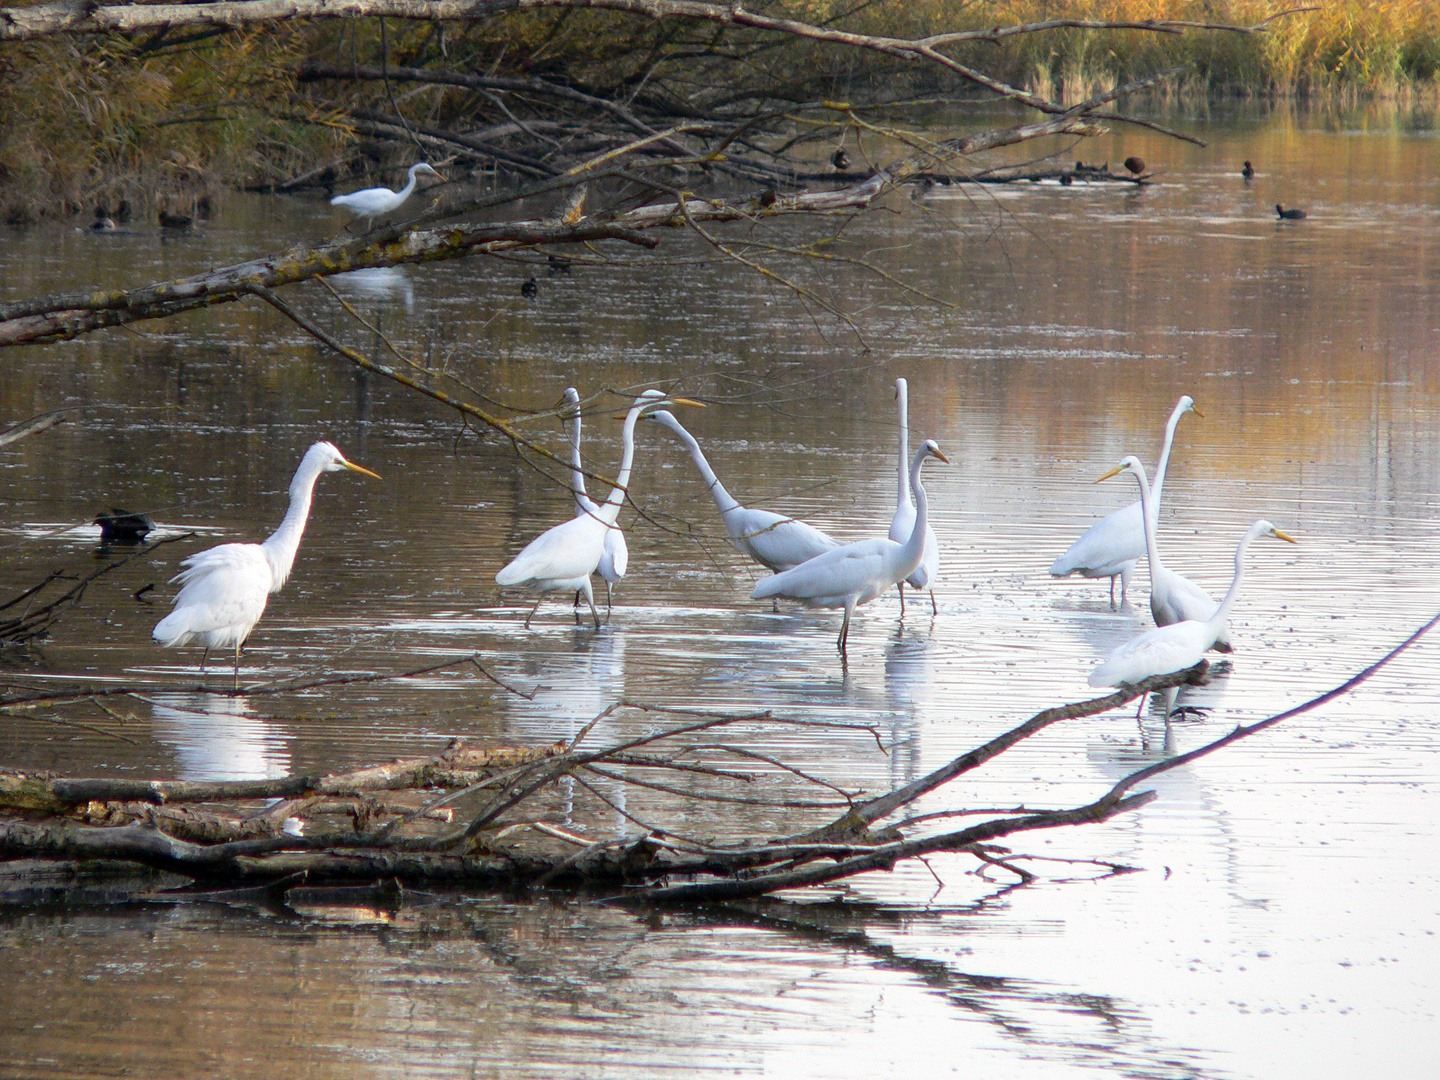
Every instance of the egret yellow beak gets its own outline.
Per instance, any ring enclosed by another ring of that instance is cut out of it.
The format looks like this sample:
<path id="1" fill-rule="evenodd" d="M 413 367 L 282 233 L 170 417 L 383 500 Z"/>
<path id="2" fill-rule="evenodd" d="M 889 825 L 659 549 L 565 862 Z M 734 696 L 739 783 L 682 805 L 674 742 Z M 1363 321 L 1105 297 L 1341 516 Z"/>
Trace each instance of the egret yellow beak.
<path id="1" fill-rule="evenodd" d="M 1126 470 L 1123 465 L 1114 468 L 1099 478 L 1095 482 L 1097 484 L 1115 476 Z"/>
<path id="2" fill-rule="evenodd" d="M 933 456 L 941 461 L 949 465 L 950 461 L 938 448 L 933 451 Z"/>
<path id="3" fill-rule="evenodd" d="M 378 474 L 368 469 L 345 460 L 344 467 L 347 469 L 378 480 L 382 478 Z"/>
<path id="4" fill-rule="evenodd" d="M 688 406 L 702 408 L 707 407 L 704 403 L 683 397 L 673 397 L 662 399 L 658 399 L 646 408 L 664 407 L 674 405 Z M 627 413 L 617 413 L 612 417 L 617 420 L 624 420 Z M 642 414 L 642 418 L 648 416 L 649 412 Z"/>
<path id="5" fill-rule="evenodd" d="M 1273 529 L 1272 535 L 1281 540 L 1298 544 L 1297 540 L 1289 535 L 1277 529 Z"/>
<path id="6" fill-rule="evenodd" d="M 1205 418 L 1205 414 L 1197 407 L 1192 404 L 1191 411 L 1197 416 L 1201 418 Z"/>

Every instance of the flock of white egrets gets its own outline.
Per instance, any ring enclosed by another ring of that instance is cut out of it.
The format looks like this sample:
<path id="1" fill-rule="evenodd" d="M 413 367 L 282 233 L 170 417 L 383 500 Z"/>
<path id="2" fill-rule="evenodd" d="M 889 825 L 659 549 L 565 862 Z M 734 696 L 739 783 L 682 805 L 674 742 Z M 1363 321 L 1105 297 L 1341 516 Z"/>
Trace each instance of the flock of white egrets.
<path id="1" fill-rule="evenodd" d="M 536 536 L 494 579 L 503 588 L 521 588 L 540 598 L 524 620 L 527 629 L 547 593 L 585 597 L 597 631 L 601 625 L 590 580 L 597 571 L 607 583 L 607 610 L 611 586 L 625 576 L 629 554 L 617 519 L 628 491 L 637 421 L 649 420 L 672 431 L 688 449 L 717 506 L 729 538 L 739 551 L 773 572 L 752 589 L 751 599 L 786 598 L 811 606 L 845 609 L 837 644 L 843 656 L 854 609 L 897 587 L 904 616 L 904 585 L 931 592 L 932 613 L 940 550 L 929 520 L 921 470 L 927 458 L 948 461 L 934 441 L 927 439 L 912 459 L 908 453 L 908 382 L 895 380 L 899 427 L 897 505 L 887 537 L 842 544 L 814 526 L 777 513 L 743 507 L 721 484 L 697 442 L 666 406 L 704 406 L 651 388 L 636 398 L 624 418 L 621 464 L 606 502 L 597 503 L 586 494 L 581 454 L 580 396 L 572 387 L 564 392 L 576 515 Z M 1089 676 L 1091 686 L 1117 686 L 1191 667 L 1211 648 L 1229 652 L 1228 616 L 1241 583 L 1243 554 L 1252 540 L 1263 535 L 1296 542 L 1265 520 L 1256 521 L 1243 536 L 1236 551 L 1234 581 L 1218 604 L 1196 584 L 1163 566 L 1156 544 L 1159 505 L 1176 427 L 1185 412 L 1198 412 L 1191 397 L 1182 395 L 1169 419 L 1153 487 L 1140 460 L 1130 455 L 1100 480 L 1126 472 L 1135 476 L 1142 498 L 1094 525 L 1051 567 L 1050 574 L 1110 578 L 1112 604 L 1115 578 L 1120 577 L 1122 604 L 1136 563 L 1146 556 L 1151 580 L 1150 605 L 1157 627 L 1116 648 Z M 171 613 L 154 628 L 153 637 L 165 647 L 197 644 L 209 649 L 233 649 L 237 685 L 240 648 L 263 613 L 269 595 L 280 590 L 290 572 L 310 510 L 313 489 L 320 473 L 345 469 L 376 477 L 373 472 L 347 461 L 331 443 L 319 441 L 308 449 L 290 485 L 290 506 L 279 528 L 261 544 L 223 544 L 185 559 L 175 581 L 182 585 Z"/>

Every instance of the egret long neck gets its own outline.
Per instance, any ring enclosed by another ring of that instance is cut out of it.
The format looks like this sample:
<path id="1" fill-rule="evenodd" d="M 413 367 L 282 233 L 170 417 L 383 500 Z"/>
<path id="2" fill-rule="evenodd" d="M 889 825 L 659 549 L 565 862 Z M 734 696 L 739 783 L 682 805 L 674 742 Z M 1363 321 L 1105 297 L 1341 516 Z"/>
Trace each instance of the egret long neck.
<path id="1" fill-rule="evenodd" d="M 622 434 L 623 447 L 621 463 L 616 479 L 616 484 L 611 490 L 607 499 L 597 512 L 597 516 L 608 525 L 613 526 L 616 522 L 625 497 L 633 461 L 634 451 L 634 430 L 640 414 L 645 404 L 634 405 L 627 413 Z"/>
<path id="2" fill-rule="evenodd" d="M 566 422 L 567 432 L 571 446 L 572 489 L 578 506 L 583 509 L 588 501 L 586 490 L 580 447 L 582 428 L 582 423 L 577 402 L 576 411 Z"/>
<path id="3" fill-rule="evenodd" d="M 1212 624 L 1223 625 L 1227 618 L 1231 607 L 1238 593 L 1243 573 L 1243 556 L 1251 541 L 1263 531 L 1252 526 L 1242 538 L 1237 548 L 1234 561 L 1235 571 L 1231 585 L 1209 621 Z"/>
<path id="4" fill-rule="evenodd" d="M 412 166 L 408 172 L 408 180 L 404 187 L 397 192 L 396 194 L 400 202 L 405 201 L 413 191 L 417 182 L 417 170 L 418 166 Z"/>
<path id="5" fill-rule="evenodd" d="M 722 516 L 740 507 L 739 503 L 729 494 L 709 464 L 696 439 L 686 430 L 677 423 L 672 429 L 687 447 L 698 470 L 705 482 Z"/>
<path id="6" fill-rule="evenodd" d="M 907 478 L 909 486 L 912 490 L 916 507 L 916 517 L 909 537 L 902 547 L 903 565 L 907 567 L 901 578 L 908 577 L 920 564 L 923 559 L 926 540 L 927 521 L 927 501 L 926 494 L 920 479 L 921 469 L 927 453 L 923 446 L 916 456 Z"/>
<path id="7" fill-rule="evenodd" d="M 1154 498 L 1149 487 L 1143 465 L 1137 462 L 1138 472 L 1133 473 L 1139 486 L 1145 544 L 1151 578 L 1153 583 L 1156 568 L 1161 565 L 1158 553 L 1156 534 L 1158 527 L 1158 511 L 1154 505 Z"/>
<path id="8" fill-rule="evenodd" d="M 909 505 L 911 500 L 911 473 L 909 467 L 908 438 L 908 383 L 903 379 L 897 379 L 896 385 L 898 408 L 899 436 L 897 505 L 904 506 Z"/>
<path id="9" fill-rule="evenodd" d="M 1151 497 L 1151 509 L 1144 511 L 1147 515 L 1153 511 L 1157 523 L 1163 488 L 1174 438 L 1178 423 L 1186 410 L 1183 403 L 1178 403 L 1167 421 L 1165 433 L 1153 483 L 1150 489 Z"/>
<path id="10" fill-rule="evenodd" d="M 290 503 L 286 514 L 277 529 L 260 545 L 271 568 L 272 574 L 271 592 L 278 592 L 287 580 L 301 541 L 311 507 L 314 486 L 324 467 L 323 463 L 314 460 L 307 454 L 294 475 L 289 490 Z"/>

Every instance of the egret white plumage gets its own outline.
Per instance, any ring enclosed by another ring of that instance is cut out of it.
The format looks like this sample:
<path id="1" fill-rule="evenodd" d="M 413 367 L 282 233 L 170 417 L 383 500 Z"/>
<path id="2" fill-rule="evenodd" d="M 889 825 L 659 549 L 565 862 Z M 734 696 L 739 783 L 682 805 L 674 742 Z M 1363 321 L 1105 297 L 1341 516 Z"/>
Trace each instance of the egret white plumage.
<path id="1" fill-rule="evenodd" d="M 427 163 L 420 162 L 411 166 L 408 172 L 408 181 L 399 191 L 393 191 L 385 187 L 375 187 L 335 196 L 330 201 L 331 205 L 346 209 L 362 218 L 372 219 L 397 209 L 409 199 L 417 184 L 417 174 L 422 173 L 440 178 L 440 174 Z"/>
<path id="2" fill-rule="evenodd" d="M 346 470 L 379 479 L 376 473 L 346 460 L 333 444 L 322 441 L 314 443 L 303 456 L 289 487 L 289 507 L 279 527 L 262 543 L 228 543 L 197 553 L 182 561 L 183 570 L 171 581 L 182 584 L 171 611 L 152 631 L 153 638 L 166 648 L 197 644 L 203 646 L 201 669 L 211 649 L 234 648 L 235 683 L 238 688 L 238 664 L 241 648 L 264 611 L 269 595 L 280 591 L 289 576 L 310 513 L 314 485 L 321 473 Z"/>
<path id="3" fill-rule="evenodd" d="M 730 495 L 713 470 L 694 436 L 668 411 L 660 409 L 647 414 L 645 419 L 656 421 L 673 432 L 687 448 L 720 512 L 723 524 L 733 544 L 744 554 L 772 571 L 778 572 L 790 569 L 840 545 L 838 541 L 808 523 L 766 510 L 746 508 Z"/>
<path id="4" fill-rule="evenodd" d="M 1206 621 L 1218 605 L 1201 586 L 1163 565 L 1158 550 L 1155 508 L 1151 503 L 1147 479 L 1143 464 L 1135 456 L 1126 456 L 1119 465 L 1095 482 L 1099 483 L 1125 471 L 1134 475 L 1140 488 L 1148 566 L 1151 581 L 1150 608 L 1157 626 L 1165 626 L 1184 621 Z M 1214 647 L 1221 652 L 1230 652 L 1227 629 L 1218 636 Z"/>
<path id="5" fill-rule="evenodd" d="M 915 456 L 909 477 L 917 511 L 910 535 L 902 545 L 888 538 L 873 538 L 834 548 L 790 569 L 759 581 L 751 594 L 752 599 L 781 596 L 800 601 L 811 607 L 843 607 L 846 612 L 836 646 L 844 652 L 853 611 L 913 574 L 923 560 L 928 522 L 926 494 L 920 480 L 921 467 L 928 456 L 949 463 L 934 441 L 928 439 Z"/>
<path id="6" fill-rule="evenodd" d="M 1137 502 L 1110 514 L 1093 525 L 1061 556 L 1052 565 L 1049 572 L 1054 577 L 1065 577 L 1077 572 L 1088 578 L 1108 577 L 1110 581 L 1110 599 L 1113 608 L 1115 577 L 1121 577 L 1121 605 L 1126 602 L 1128 585 L 1139 558 L 1145 554 L 1143 508 Z M 1151 504 L 1157 519 L 1175 431 L 1181 417 L 1189 411 L 1203 417 L 1190 395 L 1182 395 L 1169 417 L 1151 492 Z"/>
<path id="7" fill-rule="evenodd" d="M 605 536 L 615 524 L 625 496 L 634 455 L 634 427 L 641 413 L 651 408 L 667 404 L 703 407 L 701 403 L 678 397 L 668 397 L 659 390 L 647 390 L 636 398 L 626 416 L 622 434 L 623 454 L 617 481 L 605 503 L 599 505 L 595 513 L 580 514 L 546 531 L 529 543 L 520 554 L 497 574 L 495 580 L 501 587 L 524 587 L 530 594 L 542 597 L 526 618 L 527 629 L 546 592 L 579 592 L 587 600 L 597 631 L 601 624 L 594 603 L 590 577 L 597 569 L 604 550 Z"/>
<path id="8" fill-rule="evenodd" d="M 908 382 L 902 377 L 895 380 L 895 395 L 898 406 L 899 433 L 897 505 L 888 534 L 891 540 L 902 543 L 909 538 L 917 511 L 911 500 L 909 473 L 908 432 Z M 929 589 L 932 603 L 932 614 L 938 614 L 934 593 L 934 584 L 938 575 L 938 542 L 933 529 L 927 525 L 925 535 L 925 548 L 920 566 L 898 585 L 902 619 L 905 610 L 904 586 L 907 582 L 917 589 Z"/>
<path id="9" fill-rule="evenodd" d="M 582 422 L 579 407 L 580 398 L 577 389 L 570 387 L 564 391 L 565 399 L 574 411 L 566 423 L 571 445 L 572 487 L 577 505 L 577 516 L 598 513 L 599 506 L 587 496 L 580 449 Z M 609 527 L 605 535 L 601 558 L 597 570 L 606 583 L 607 597 L 607 619 L 612 608 L 612 587 L 624 578 L 628 565 L 628 546 L 618 523 Z"/>
<path id="10" fill-rule="evenodd" d="M 1242 537 L 1235 554 L 1235 572 L 1230 588 L 1207 620 L 1186 620 L 1153 629 L 1117 647 L 1088 677 L 1089 686 L 1100 687 L 1133 684 L 1151 676 L 1181 671 L 1196 664 L 1228 628 L 1228 616 L 1239 590 L 1243 572 L 1243 555 L 1254 538 L 1267 535 L 1292 543 L 1298 542 L 1265 520 L 1256 520 Z"/>

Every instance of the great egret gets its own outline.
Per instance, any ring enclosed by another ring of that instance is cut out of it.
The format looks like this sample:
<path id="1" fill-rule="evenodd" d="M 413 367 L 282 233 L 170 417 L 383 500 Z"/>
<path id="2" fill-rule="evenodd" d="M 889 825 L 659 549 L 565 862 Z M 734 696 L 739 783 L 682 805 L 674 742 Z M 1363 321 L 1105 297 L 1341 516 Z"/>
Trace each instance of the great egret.
<path id="1" fill-rule="evenodd" d="M 647 414 L 646 419 L 656 421 L 673 432 L 688 449 L 718 508 L 725 528 L 733 544 L 744 554 L 774 572 L 785 571 L 839 546 L 839 542 L 814 526 L 771 511 L 745 508 L 730 495 L 709 464 L 697 441 L 670 412 L 662 409 Z"/>
<path id="2" fill-rule="evenodd" d="M 1077 572 L 1088 578 L 1108 577 L 1110 581 L 1110 600 L 1113 608 L 1115 576 L 1121 578 L 1121 604 L 1125 604 L 1128 587 L 1136 562 L 1145 553 L 1144 520 L 1141 504 L 1136 502 L 1110 514 L 1093 525 L 1061 556 L 1052 565 L 1048 573 L 1056 577 L 1064 577 Z M 1167 422 L 1163 443 L 1151 492 L 1153 512 L 1158 515 L 1169 458 L 1176 428 L 1181 417 L 1189 411 L 1203 417 L 1190 395 L 1181 395 Z"/>
<path id="3" fill-rule="evenodd" d="M 1119 646 L 1089 675 L 1088 682 L 1093 688 L 1136 683 L 1151 676 L 1181 671 L 1196 664 L 1228 628 L 1228 615 L 1239 590 L 1243 569 L 1243 554 L 1253 539 L 1266 535 L 1292 543 L 1298 542 L 1265 520 L 1256 520 L 1242 537 L 1235 555 L 1235 573 L 1230 588 L 1209 618 L 1203 621 L 1189 620 L 1158 627 Z"/>
<path id="4" fill-rule="evenodd" d="M 1184 621 L 1206 621 L 1218 605 L 1202 587 L 1185 577 L 1165 567 L 1159 556 L 1157 540 L 1157 513 L 1151 502 L 1144 465 L 1135 456 L 1126 456 L 1119 465 L 1095 482 L 1099 483 L 1125 471 L 1134 475 L 1140 488 L 1148 566 L 1151 581 L 1150 602 L 1151 611 L 1157 626 L 1164 626 Z M 1230 651 L 1227 629 L 1216 638 L 1215 647 L 1222 652 Z"/>
<path id="5" fill-rule="evenodd" d="M 897 401 L 899 426 L 897 506 L 887 535 L 892 541 L 903 543 L 910 537 L 917 511 L 911 501 L 908 444 L 908 382 L 902 377 L 895 380 L 895 396 Z M 921 590 L 929 589 L 932 603 L 932 614 L 938 614 L 934 591 L 934 584 L 938 575 L 938 542 L 933 529 L 927 523 L 924 536 L 925 548 L 920 565 L 913 573 L 897 584 L 902 619 L 905 611 L 904 586 L 906 582 Z"/>
<path id="6" fill-rule="evenodd" d="M 1276 207 L 1277 215 L 1280 220 L 1304 220 L 1307 216 L 1307 212 L 1298 208 L 1284 209 L 1277 202 Z"/>
<path id="7" fill-rule="evenodd" d="M 920 478 L 921 467 L 928 456 L 949 463 L 933 440 L 927 440 L 915 456 L 909 475 L 909 480 L 917 507 L 915 522 L 904 544 L 885 538 L 873 538 L 834 548 L 795 567 L 760 581 L 751 593 L 752 600 L 782 595 L 811 607 L 844 607 L 845 613 L 836 647 L 844 653 L 852 613 L 857 606 L 868 602 L 911 575 L 922 562 L 926 542 L 927 500 Z"/>
<path id="8" fill-rule="evenodd" d="M 414 191 L 417 181 L 417 174 L 422 173 L 440 178 L 440 174 L 427 163 L 421 161 L 409 167 L 407 184 L 397 192 L 384 187 L 362 189 L 351 193 L 335 196 L 330 200 L 331 205 L 348 209 L 359 217 L 369 219 L 372 223 L 374 218 L 395 210 L 405 203 Z"/>
<path id="9" fill-rule="evenodd" d="M 567 422 L 567 429 L 571 443 L 572 487 L 577 505 L 577 516 L 598 514 L 599 506 L 587 496 L 580 449 L 582 424 L 579 406 L 580 399 L 577 389 L 570 387 L 564 391 L 565 400 L 574 410 Z M 605 535 L 601 558 L 597 566 L 598 571 L 606 582 L 607 596 L 607 619 L 612 608 L 612 587 L 624 578 L 628 565 L 628 548 L 622 531 L 616 523 L 608 528 Z"/>
<path id="10" fill-rule="evenodd" d="M 234 648 L 235 685 L 238 689 L 238 664 L 241 648 L 265 609 L 269 594 L 279 592 L 289 575 L 308 519 L 314 486 L 321 473 L 348 470 L 379 479 L 376 473 L 348 461 L 333 444 L 323 441 L 314 443 L 303 456 L 289 487 L 289 508 L 279 527 L 261 544 L 228 543 L 200 552 L 182 561 L 183 570 L 171 581 L 183 585 L 170 612 L 152 631 L 153 638 L 166 648 L 196 644 L 203 646 L 201 669 L 211 649 Z"/>
<path id="11" fill-rule="evenodd" d="M 616 485 L 605 502 L 593 513 L 580 514 L 548 530 L 529 543 L 522 552 L 496 575 L 496 583 L 503 587 L 524 586 L 530 594 L 542 596 L 525 620 L 527 629 L 547 592 L 580 592 L 588 602 L 597 631 L 601 624 L 593 599 L 590 577 L 596 570 L 603 555 L 605 536 L 614 527 L 625 496 L 634 455 L 634 429 L 641 412 L 665 404 L 677 404 L 703 407 L 701 403 L 682 398 L 671 398 L 657 390 L 647 390 L 636 398 L 626 416 L 623 431 L 623 455 Z"/>

